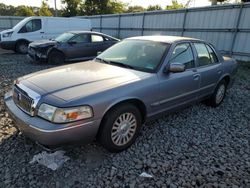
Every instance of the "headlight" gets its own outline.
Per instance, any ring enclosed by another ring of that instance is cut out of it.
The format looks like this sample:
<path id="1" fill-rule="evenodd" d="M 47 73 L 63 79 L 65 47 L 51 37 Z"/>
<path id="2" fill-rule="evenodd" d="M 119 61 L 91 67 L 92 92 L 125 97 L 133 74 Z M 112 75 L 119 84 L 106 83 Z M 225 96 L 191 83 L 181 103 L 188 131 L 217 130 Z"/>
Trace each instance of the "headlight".
<path id="1" fill-rule="evenodd" d="M 93 117 L 93 115 L 92 108 L 89 106 L 84 106 L 68 108 L 57 108 L 47 104 L 43 104 L 39 107 L 38 114 L 39 116 L 44 118 L 50 121 L 57 123 L 65 123 L 80 120 L 89 118 Z"/>
<path id="2" fill-rule="evenodd" d="M 6 37 L 11 37 L 11 36 L 13 32 L 8 32 L 6 33 L 5 33 L 1 36 Z"/>

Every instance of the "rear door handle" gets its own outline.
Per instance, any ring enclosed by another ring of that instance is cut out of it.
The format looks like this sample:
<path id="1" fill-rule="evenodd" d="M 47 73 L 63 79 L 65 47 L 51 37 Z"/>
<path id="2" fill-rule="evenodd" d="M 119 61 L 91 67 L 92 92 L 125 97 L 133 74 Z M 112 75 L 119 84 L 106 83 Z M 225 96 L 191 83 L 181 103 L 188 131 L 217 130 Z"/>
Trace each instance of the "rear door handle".
<path id="1" fill-rule="evenodd" d="M 199 80 L 200 76 L 200 74 L 196 74 L 194 75 L 193 76 L 194 81 L 195 80 Z"/>
<path id="2" fill-rule="evenodd" d="M 39 33 L 43 34 L 45 32 L 42 31 Z"/>

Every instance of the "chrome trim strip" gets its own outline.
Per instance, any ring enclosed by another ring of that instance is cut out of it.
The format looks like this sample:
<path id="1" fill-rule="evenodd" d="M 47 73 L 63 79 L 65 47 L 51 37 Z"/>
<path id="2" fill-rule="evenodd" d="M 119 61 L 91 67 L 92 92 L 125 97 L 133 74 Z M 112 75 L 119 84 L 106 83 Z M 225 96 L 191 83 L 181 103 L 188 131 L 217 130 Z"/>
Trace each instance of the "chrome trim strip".
<path id="1" fill-rule="evenodd" d="M 200 91 L 214 86 L 216 84 L 211 84 L 206 86 L 193 91 L 188 92 L 183 94 L 181 94 L 177 96 L 171 97 L 172 98 L 162 100 L 151 104 L 152 107 L 161 105 L 168 102 L 172 100 L 175 100 L 179 98 L 184 97 L 186 96 Z"/>
<path id="2" fill-rule="evenodd" d="M 75 128 L 83 126 L 89 125 L 94 123 L 94 121 L 89 121 L 91 122 L 88 122 L 81 124 L 73 126 L 66 127 L 61 129 L 53 130 L 45 130 L 34 126 L 29 124 L 29 128 L 30 127 L 44 133 L 50 133 L 59 132 Z"/>

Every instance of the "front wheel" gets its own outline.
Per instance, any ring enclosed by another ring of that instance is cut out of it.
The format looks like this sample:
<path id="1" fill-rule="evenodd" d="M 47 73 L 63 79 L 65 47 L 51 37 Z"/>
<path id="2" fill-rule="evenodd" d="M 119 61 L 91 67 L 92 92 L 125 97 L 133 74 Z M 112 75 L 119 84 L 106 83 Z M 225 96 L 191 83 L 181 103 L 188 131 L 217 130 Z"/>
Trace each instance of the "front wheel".
<path id="1" fill-rule="evenodd" d="M 54 51 L 50 52 L 48 59 L 48 63 L 51 64 L 63 64 L 65 60 L 64 55 L 62 52 L 57 51 Z"/>
<path id="2" fill-rule="evenodd" d="M 215 90 L 213 94 L 206 102 L 209 106 L 216 107 L 220 105 L 225 97 L 227 88 L 227 84 L 225 80 L 221 80 L 223 81 L 220 81 Z"/>
<path id="3" fill-rule="evenodd" d="M 28 51 L 28 42 L 24 41 L 19 41 L 16 45 L 15 51 L 18 53 L 22 54 L 26 54 Z"/>
<path id="4" fill-rule="evenodd" d="M 120 105 L 114 108 L 109 112 L 105 116 L 102 123 L 101 128 L 99 132 L 98 139 L 101 144 L 108 150 L 112 152 L 119 152 L 126 149 L 132 145 L 138 135 L 142 122 L 141 114 L 137 107 L 133 105 L 129 104 L 123 104 L 125 105 Z"/>

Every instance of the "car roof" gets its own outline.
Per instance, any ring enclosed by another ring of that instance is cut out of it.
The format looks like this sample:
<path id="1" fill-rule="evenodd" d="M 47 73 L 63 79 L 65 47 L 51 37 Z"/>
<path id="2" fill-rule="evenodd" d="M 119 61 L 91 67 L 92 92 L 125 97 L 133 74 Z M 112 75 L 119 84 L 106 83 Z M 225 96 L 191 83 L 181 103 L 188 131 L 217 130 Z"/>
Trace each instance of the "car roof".
<path id="1" fill-rule="evenodd" d="M 176 42 L 187 41 L 200 41 L 204 42 L 204 41 L 199 39 L 186 37 L 174 36 L 158 35 L 154 35 L 150 36 L 145 36 L 131 37 L 126 39 L 139 40 L 146 40 L 158 42 L 162 42 L 171 44 Z"/>

